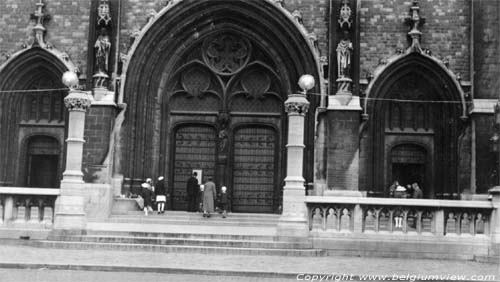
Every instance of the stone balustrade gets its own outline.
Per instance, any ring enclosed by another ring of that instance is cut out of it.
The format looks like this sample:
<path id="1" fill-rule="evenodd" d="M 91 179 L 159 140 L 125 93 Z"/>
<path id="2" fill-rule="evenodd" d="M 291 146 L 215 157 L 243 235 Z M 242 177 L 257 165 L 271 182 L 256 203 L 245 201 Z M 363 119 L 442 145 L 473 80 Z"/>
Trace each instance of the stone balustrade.
<path id="1" fill-rule="evenodd" d="M 45 228 L 53 228 L 55 202 L 60 193 L 59 189 L 16 187 L 0 187 L 0 226 L 7 227 L 11 226 L 16 227 Z"/>
<path id="2" fill-rule="evenodd" d="M 328 197 L 308 196 L 306 200 L 308 211 L 309 230 L 313 232 L 330 232 L 376 234 L 404 234 L 446 236 L 484 236 L 490 234 L 490 219 L 494 208 L 491 201 L 464 201 L 442 200 L 412 199 L 345 197 Z"/>

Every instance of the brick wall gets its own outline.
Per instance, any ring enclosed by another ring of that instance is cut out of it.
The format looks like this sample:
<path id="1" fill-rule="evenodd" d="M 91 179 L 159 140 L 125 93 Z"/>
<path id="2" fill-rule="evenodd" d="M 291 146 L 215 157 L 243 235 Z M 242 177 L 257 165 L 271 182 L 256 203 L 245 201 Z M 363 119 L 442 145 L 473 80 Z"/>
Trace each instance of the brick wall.
<path id="1" fill-rule="evenodd" d="M 327 56 L 328 45 L 327 36 L 329 0 L 284 0 L 284 7 L 289 11 L 299 10 L 302 14 L 304 25 L 308 32 L 315 32 L 318 37 L 318 43 L 321 55 Z M 134 30 L 141 30 L 147 23 L 151 10 L 158 12 L 164 8 L 167 1 L 163 0 L 122 0 L 122 11 L 121 36 L 122 38 L 120 46 L 121 52 L 127 52 L 130 46 L 130 36 Z"/>
<path id="2" fill-rule="evenodd" d="M 90 7 L 90 0 L 74 0 L 70 1 L 62 0 L 55 1 L 51 0 L 45 0 L 45 13 L 50 15 L 51 19 L 45 23 L 46 33 L 46 41 L 59 50 L 67 53 L 72 61 L 76 64 L 81 61 L 84 68 L 87 56 L 87 43 Z M 2 0 L 0 3 L 0 27 L 2 31 L 0 34 L 0 54 L 5 53 L 13 53 L 20 49 L 23 44 L 30 45 L 33 41 L 33 35 L 32 28 L 34 25 L 34 20 L 30 20 L 30 14 L 34 13 L 37 1 Z M 6 59 L 2 57 L 0 63 Z"/>
<path id="3" fill-rule="evenodd" d="M 470 15 L 470 0 L 421 0 L 419 4 L 421 17 L 427 18 L 425 25 L 420 29 L 423 33 L 421 41 L 422 48 L 429 48 L 434 56 L 438 58 L 446 57 L 450 63 L 450 69 L 456 73 L 460 73 L 465 81 L 470 79 L 469 73 Z M 366 72 L 373 72 L 381 58 L 388 57 L 394 54 L 397 47 L 408 48 L 407 33 L 410 29 L 404 22 L 409 13 L 412 1 L 392 0 L 371 0 L 361 1 L 360 16 L 360 25 L 361 77 L 365 77 Z"/>

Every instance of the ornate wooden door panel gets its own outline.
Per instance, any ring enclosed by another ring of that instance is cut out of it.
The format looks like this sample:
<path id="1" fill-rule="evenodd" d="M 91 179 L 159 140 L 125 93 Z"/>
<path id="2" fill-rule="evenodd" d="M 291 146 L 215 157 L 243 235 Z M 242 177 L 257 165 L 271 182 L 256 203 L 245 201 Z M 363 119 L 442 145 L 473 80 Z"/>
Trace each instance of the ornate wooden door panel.
<path id="1" fill-rule="evenodd" d="M 232 210 L 238 212 L 274 212 L 274 199 L 276 180 L 276 137 L 277 135 L 274 129 L 263 127 L 244 127 L 235 131 L 234 138 L 234 167 L 233 180 L 232 203 Z"/>
<path id="2" fill-rule="evenodd" d="M 188 125 L 178 129 L 175 134 L 174 162 L 173 169 L 173 178 L 172 201 L 173 209 L 178 210 L 186 210 L 187 206 L 186 198 L 187 194 L 186 187 L 186 182 L 191 175 L 193 169 L 203 169 L 203 178 L 215 175 L 216 137 L 215 129 L 211 127 L 202 125 Z"/>

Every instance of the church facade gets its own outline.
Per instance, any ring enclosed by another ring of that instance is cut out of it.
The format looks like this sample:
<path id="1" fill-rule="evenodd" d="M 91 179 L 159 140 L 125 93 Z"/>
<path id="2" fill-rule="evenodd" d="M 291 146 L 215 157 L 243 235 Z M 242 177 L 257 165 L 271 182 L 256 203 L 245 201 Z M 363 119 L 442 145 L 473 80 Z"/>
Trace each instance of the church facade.
<path id="1" fill-rule="evenodd" d="M 304 132 L 303 176 L 308 195 L 352 195 L 372 197 L 389 197 L 389 186 L 396 180 L 403 184 L 419 183 L 426 199 L 459 199 L 484 194 L 498 183 L 498 136 L 495 132 L 494 108 L 498 100 L 500 68 L 500 2 L 484 0 L 471 1 L 299 0 L 180 0 L 22 1 L 7 0 L 0 2 L 0 54 L 0 186 L 58 188 L 68 160 L 66 145 L 70 120 L 63 100 L 68 91 L 60 79 L 65 71 L 77 72 L 80 89 L 91 94 L 93 101 L 85 116 L 84 142 L 81 160 L 84 184 L 100 184 L 110 198 L 135 194 L 146 178 L 164 177 L 168 188 L 167 209 L 186 210 L 186 182 L 193 171 L 198 171 L 203 181 L 212 176 L 218 187 L 227 186 L 232 212 L 280 213 L 283 205 L 283 189 L 287 172 L 287 145 L 297 129 Z M 290 127 L 285 104 L 288 96 L 302 91 L 296 82 L 305 74 L 313 75 L 316 83 L 305 95 L 310 104 L 301 129 Z"/>

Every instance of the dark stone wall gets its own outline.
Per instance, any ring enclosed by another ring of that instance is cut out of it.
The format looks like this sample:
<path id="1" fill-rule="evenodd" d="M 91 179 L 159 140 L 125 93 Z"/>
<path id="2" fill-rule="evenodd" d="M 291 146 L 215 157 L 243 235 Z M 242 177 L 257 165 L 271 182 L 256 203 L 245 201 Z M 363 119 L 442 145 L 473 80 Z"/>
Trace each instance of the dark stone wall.
<path id="1" fill-rule="evenodd" d="M 474 84 L 475 88 L 474 95 L 475 98 L 490 99 L 497 99 L 500 86 L 500 57 L 500 5 L 500 1 L 492 0 L 479 0 L 473 1 L 474 17 L 474 69 L 475 73 L 474 78 Z"/>
<path id="2" fill-rule="evenodd" d="M 493 124 L 494 120 L 493 115 L 483 114 L 474 117 L 476 125 L 476 193 L 487 193 L 488 190 L 497 184 L 496 181 L 497 174 L 495 171 L 496 166 L 495 154 L 491 152 L 489 138 L 490 140 L 493 130 Z"/>
<path id="3" fill-rule="evenodd" d="M 103 180 L 96 172 L 101 170 L 106 157 L 109 151 L 110 136 L 114 122 L 116 112 L 115 108 L 107 106 L 100 106 L 94 105 L 88 110 L 85 121 L 85 128 L 84 137 L 85 141 L 83 149 L 83 164 L 84 180 L 87 182 L 102 182 Z"/>
<path id="4" fill-rule="evenodd" d="M 359 135 L 358 131 L 360 119 L 359 111 L 328 111 L 327 145 L 326 143 L 327 153 L 327 181 L 328 189 L 343 190 L 358 190 L 359 152 Z"/>

